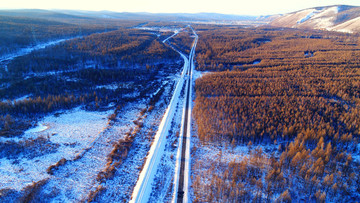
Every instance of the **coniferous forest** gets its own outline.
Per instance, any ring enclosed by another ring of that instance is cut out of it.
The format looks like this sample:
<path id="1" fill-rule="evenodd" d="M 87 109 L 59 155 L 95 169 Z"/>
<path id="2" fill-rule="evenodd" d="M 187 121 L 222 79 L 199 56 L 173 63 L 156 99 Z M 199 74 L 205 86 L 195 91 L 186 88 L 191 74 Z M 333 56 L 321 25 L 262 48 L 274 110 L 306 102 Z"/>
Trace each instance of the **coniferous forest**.
<path id="1" fill-rule="evenodd" d="M 96 110 L 111 103 L 124 104 L 128 101 L 151 96 L 154 91 L 162 85 L 162 81 L 157 80 L 179 71 L 181 63 L 177 54 L 160 41 L 172 34 L 164 32 L 162 36 L 158 36 L 150 32 L 127 27 L 137 25 L 138 21 L 109 21 L 105 31 L 104 22 L 91 21 L 87 20 L 81 27 L 56 21 L 49 21 L 41 19 L 33 19 L 17 17 L 3 17 L 7 20 L 3 23 L 6 28 L 0 36 L 7 43 L 11 43 L 13 48 L 27 46 L 32 39 L 27 40 L 28 32 L 16 35 L 12 33 L 23 29 L 36 28 L 41 35 L 36 35 L 38 40 L 45 41 L 69 36 L 74 38 L 30 53 L 0 64 L 1 70 L 0 108 L 0 135 L 5 136 L 21 133 L 31 125 L 31 120 L 45 114 L 63 109 L 69 109 L 79 105 L 85 105 L 90 109 Z M 135 96 L 131 95 L 134 91 L 139 93 Z M 48 28 L 44 31 L 40 32 L 42 28 Z M 25 99 L 17 100 L 25 95 Z M 81 36 L 78 29 L 82 29 Z M 24 41 L 19 43 L 18 38 Z M 5 39 L 5 38 L 11 36 L 11 39 Z M 4 47 L 10 46 L 4 43 Z M 106 88 L 110 85 L 114 88 Z"/>
<path id="2" fill-rule="evenodd" d="M 359 154 L 358 144 L 360 132 L 360 102 L 359 98 L 360 88 L 359 67 L 360 45 L 359 36 L 332 32 L 269 28 L 241 29 L 237 28 L 219 29 L 204 28 L 199 34 L 197 61 L 197 69 L 216 72 L 206 73 L 196 81 L 196 99 L 193 111 L 200 142 L 204 145 L 208 143 L 223 143 L 230 148 L 246 145 L 249 150 L 248 155 L 240 160 L 221 161 L 221 157 L 212 161 L 214 166 L 210 167 L 207 173 L 201 173 L 193 178 L 196 202 L 214 202 L 281 201 L 287 202 L 300 201 L 352 201 L 359 200 L 360 183 L 359 170 L 359 163 L 354 161 L 353 157 Z M 264 145 L 273 145 L 273 150 L 262 151 Z M 194 168 L 202 166 L 195 161 Z M 221 171 L 216 173 L 210 171 Z"/>
<path id="3" fill-rule="evenodd" d="M 1 174 L 6 174 L 6 186 L 0 187 L 0 201 L 11 200 L 22 202 L 63 200 L 84 202 L 129 201 L 136 183 L 154 144 L 158 133 L 164 141 L 152 187 L 150 202 L 160 197 L 166 202 L 172 201 L 176 185 L 175 175 L 180 169 L 180 146 L 185 146 L 185 122 L 191 124 L 190 164 L 190 197 L 193 202 L 360 202 L 360 34 L 274 27 L 262 24 L 239 25 L 221 22 L 213 24 L 209 21 L 200 22 L 181 17 L 168 19 L 161 15 L 143 14 L 95 13 L 80 14 L 76 12 L 30 11 L 14 13 L 0 10 L 0 158 Z M 187 104 L 193 107 L 190 117 L 185 119 Z M 195 70 L 190 72 L 194 55 Z M 32 164 L 38 164 L 40 169 L 33 170 Z M 51 42 L 38 49 L 33 47 Z M 65 123 L 59 124 L 57 118 Z"/>

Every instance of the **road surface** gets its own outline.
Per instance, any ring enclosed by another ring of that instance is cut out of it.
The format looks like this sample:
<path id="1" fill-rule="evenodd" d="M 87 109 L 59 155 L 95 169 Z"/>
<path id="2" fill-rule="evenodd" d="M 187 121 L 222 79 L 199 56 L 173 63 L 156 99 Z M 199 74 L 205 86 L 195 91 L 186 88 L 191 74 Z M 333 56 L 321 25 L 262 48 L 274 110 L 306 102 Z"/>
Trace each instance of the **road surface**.
<path id="1" fill-rule="evenodd" d="M 174 91 L 173 95 L 164 115 L 154 139 L 154 141 L 150 149 L 144 166 L 139 176 L 139 178 L 135 186 L 130 202 L 148 202 L 152 191 L 152 185 L 165 148 L 166 140 L 167 135 L 171 127 L 171 122 L 175 114 L 176 106 L 181 98 L 180 94 L 184 85 L 186 85 L 185 94 L 186 101 L 185 108 L 186 112 L 183 116 L 184 123 L 188 126 L 190 125 L 191 103 L 190 104 L 192 71 L 190 70 L 194 67 L 193 58 L 195 53 L 195 49 L 198 37 L 193 29 L 190 27 L 194 34 L 195 38 L 189 57 L 173 48 L 176 51 L 180 54 L 184 61 L 183 71 Z M 184 194 L 181 198 L 174 197 L 173 200 L 179 202 L 175 199 L 187 200 L 188 190 L 187 191 L 189 180 L 189 155 L 190 143 L 189 145 L 190 128 L 188 128 L 183 125 L 185 127 L 181 130 L 186 133 L 180 136 L 179 148 L 181 148 L 181 156 L 177 155 L 184 161 L 178 161 L 177 166 L 176 173 L 181 175 L 175 175 L 175 186 L 174 190 Z M 164 44 L 172 37 L 176 36 L 178 32 L 177 30 L 174 34 L 163 41 Z"/>
<path id="2" fill-rule="evenodd" d="M 191 129 L 191 112 L 192 108 L 191 106 L 192 84 L 192 71 L 194 68 L 194 60 L 195 50 L 197 43 L 198 37 L 195 31 L 190 27 L 192 30 L 195 38 L 189 57 L 189 63 L 190 67 L 188 69 L 187 75 L 187 79 L 186 84 L 187 82 L 185 101 L 185 107 L 183 116 L 183 120 L 182 133 L 180 137 L 181 144 L 178 152 L 179 154 L 177 162 L 177 172 L 178 170 L 177 180 L 175 180 L 175 191 L 173 201 L 179 203 L 185 202 L 189 202 L 189 192 L 188 192 L 190 176 L 189 177 L 190 167 L 190 145 L 191 133 L 190 135 Z"/>

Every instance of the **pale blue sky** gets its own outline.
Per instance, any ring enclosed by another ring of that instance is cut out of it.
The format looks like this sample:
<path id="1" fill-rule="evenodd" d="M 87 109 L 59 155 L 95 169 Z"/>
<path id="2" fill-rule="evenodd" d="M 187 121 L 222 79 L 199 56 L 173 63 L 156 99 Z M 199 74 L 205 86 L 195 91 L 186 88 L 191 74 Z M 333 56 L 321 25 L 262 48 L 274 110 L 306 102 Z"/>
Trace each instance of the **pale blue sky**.
<path id="1" fill-rule="evenodd" d="M 134 12 L 170 13 L 186 13 L 209 12 L 246 15 L 264 15 L 285 13 L 295 11 L 306 8 L 318 6 L 333 5 L 338 4 L 355 5 L 360 6 L 360 0 L 219 0 L 215 1 L 211 0 L 140 0 L 67 0 L 0 0 L 0 8 L 3 9 L 28 8 L 49 9 L 60 9 L 83 10 L 93 10 L 97 11 L 101 10 Z"/>

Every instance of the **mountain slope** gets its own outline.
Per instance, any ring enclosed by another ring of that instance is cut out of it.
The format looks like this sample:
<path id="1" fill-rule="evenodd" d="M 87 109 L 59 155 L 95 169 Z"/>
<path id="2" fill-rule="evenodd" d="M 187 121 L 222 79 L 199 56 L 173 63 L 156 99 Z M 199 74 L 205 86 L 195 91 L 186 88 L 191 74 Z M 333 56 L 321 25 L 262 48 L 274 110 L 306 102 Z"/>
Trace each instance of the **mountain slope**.
<path id="1" fill-rule="evenodd" d="M 334 5 L 336 6 L 319 7 L 306 9 L 282 15 L 274 19 L 270 24 L 274 26 L 287 27 L 297 28 L 314 29 L 321 29 L 325 30 L 334 31 L 346 32 L 351 33 L 360 32 L 360 7 L 341 5 Z"/>

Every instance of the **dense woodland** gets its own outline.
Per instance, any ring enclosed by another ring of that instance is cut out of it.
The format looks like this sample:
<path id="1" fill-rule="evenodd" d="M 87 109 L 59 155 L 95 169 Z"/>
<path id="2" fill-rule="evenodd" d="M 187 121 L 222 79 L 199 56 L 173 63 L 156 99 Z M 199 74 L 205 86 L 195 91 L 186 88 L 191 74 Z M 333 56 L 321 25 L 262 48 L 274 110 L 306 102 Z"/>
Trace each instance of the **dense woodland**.
<path id="1" fill-rule="evenodd" d="M 30 15 L 30 17 L 24 16 L 12 16 L 11 13 L 2 11 L 0 14 L 0 55 L 9 54 L 15 52 L 21 48 L 27 47 L 50 41 L 56 39 L 63 39 L 89 35 L 90 33 L 103 32 L 114 30 L 120 27 L 126 27 L 136 25 L 137 22 L 125 21 L 113 21 L 109 20 L 74 16 L 52 13 L 45 16 Z"/>
<path id="2" fill-rule="evenodd" d="M 360 131 L 360 60 L 360 39 L 358 35 L 318 31 L 270 28 L 247 28 L 199 25 L 195 28 L 199 36 L 196 52 L 197 70 L 216 71 L 204 75 L 196 81 L 196 98 L 193 112 L 201 144 L 222 144 L 234 148 L 247 145 L 250 153 L 242 159 L 226 162 L 220 156 L 212 161 L 204 176 L 193 175 L 194 202 L 216 202 L 281 201 L 285 202 L 300 201 L 360 201 L 359 152 L 358 146 Z M 181 66 L 178 54 L 161 42 L 173 33 L 168 32 L 158 36 L 150 31 L 124 28 L 136 26 L 138 22 L 126 22 L 116 23 L 108 21 L 101 23 L 95 19 L 72 19 L 61 21 L 5 16 L 0 16 L 0 54 L 10 53 L 22 47 L 54 39 L 82 36 L 17 58 L 6 64 L 8 71 L 1 67 L 0 90 L 0 136 L 16 136 L 30 127 L 35 119 L 48 113 L 81 105 L 90 110 L 102 110 L 112 102 L 119 108 L 125 102 L 147 97 L 150 105 L 163 93 L 152 94 L 161 87 L 164 78 L 177 72 Z M 193 40 L 187 33 L 182 33 L 170 40 L 173 46 L 185 53 L 189 51 Z M 275 145 L 276 151 L 264 152 L 258 145 Z M 148 26 L 162 24 L 157 22 L 149 22 Z M 16 100 L 26 95 L 27 99 Z"/>
<path id="3" fill-rule="evenodd" d="M 156 35 L 145 31 L 132 29 L 120 29 L 115 31 L 98 34 L 93 34 L 89 36 L 75 39 L 68 41 L 47 49 L 36 51 L 24 56 L 16 58 L 7 66 L 10 73 L 17 74 L 36 73 L 50 71 L 61 71 L 72 70 L 85 67 L 108 68 L 124 68 L 140 66 L 148 64 L 152 66 L 155 62 L 171 60 L 177 57 L 169 48 L 162 44 Z"/>
<path id="4" fill-rule="evenodd" d="M 0 95 L 0 116 L 0 134 L 4 136 L 11 135 L 11 131 L 18 129 L 14 134 L 19 133 L 31 125 L 32 119 L 57 110 L 73 108 L 78 105 L 85 105 L 88 109 L 99 110 L 111 103 L 122 106 L 124 102 L 131 101 L 141 98 L 149 98 L 150 102 L 157 96 L 153 94 L 158 88 L 162 88 L 162 82 L 166 77 L 179 71 L 181 64 L 179 56 L 161 41 L 173 33 L 164 33 L 158 36 L 149 31 L 121 28 L 117 30 L 104 33 L 99 33 L 71 40 L 15 58 L 7 66 L 8 71 L 2 73 Z M 17 100 L 27 94 L 28 98 Z"/>
<path id="5" fill-rule="evenodd" d="M 172 46 L 183 53 L 188 54 L 189 54 L 191 49 L 194 38 L 192 36 L 192 31 L 189 27 L 185 27 L 187 28 L 184 28 L 177 34 L 169 40 Z"/>
<path id="6" fill-rule="evenodd" d="M 214 161 L 214 168 L 208 170 L 220 170 L 220 173 L 211 173 L 210 184 L 203 184 L 204 177 L 195 177 L 194 190 L 198 202 L 232 202 L 276 200 L 288 202 L 301 200 L 308 201 L 354 201 L 360 199 L 360 190 L 359 163 L 352 158 L 359 153 L 358 145 L 360 130 L 360 72 L 359 68 L 360 42 L 358 36 L 338 33 L 267 28 L 247 29 L 216 29 L 199 32 L 199 39 L 197 60 L 199 69 L 221 71 L 206 74 L 196 81 L 196 98 L 194 112 L 200 140 L 204 143 L 220 143 L 225 142 L 234 147 L 248 144 L 254 148 L 246 159 L 239 162 L 231 162 L 225 165 L 220 161 Z M 260 144 L 277 144 L 279 149 L 271 153 L 263 153 L 260 148 L 255 147 Z M 252 64 L 257 59 L 260 63 Z"/>
<path id="7" fill-rule="evenodd" d="M 338 64 L 345 64 L 359 65 L 359 60 L 351 60 L 358 55 L 358 44 L 359 36 L 347 34 L 321 31 L 304 31 L 282 28 L 281 30 L 276 28 L 265 28 L 261 29 L 251 28 L 242 29 L 232 28 L 224 28 L 206 29 L 206 27 L 200 26 L 198 32 L 201 36 L 198 43 L 197 50 L 197 69 L 202 70 L 211 70 L 215 71 L 230 70 L 238 68 L 244 68 L 256 61 L 262 61 L 257 66 L 273 66 L 299 64 L 302 65 L 315 63 L 319 65 L 331 63 Z"/>

